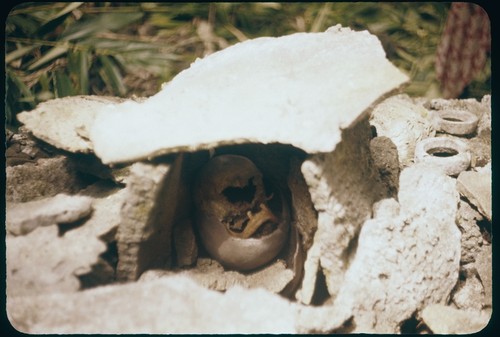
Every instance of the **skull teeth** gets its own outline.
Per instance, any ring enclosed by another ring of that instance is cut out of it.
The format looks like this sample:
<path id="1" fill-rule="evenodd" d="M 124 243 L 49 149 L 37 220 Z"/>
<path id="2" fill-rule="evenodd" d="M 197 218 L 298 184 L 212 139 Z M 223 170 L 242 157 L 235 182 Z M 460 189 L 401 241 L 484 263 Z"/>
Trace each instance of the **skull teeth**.
<path id="1" fill-rule="evenodd" d="M 256 233 L 259 228 L 268 222 L 277 223 L 279 222 L 278 218 L 274 214 L 264 203 L 260 205 L 260 209 L 257 213 L 253 213 L 250 211 L 247 212 L 248 219 L 244 219 L 239 221 L 231 228 L 243 228 L 243 230 L 239 233 L 232 230 L 229 231 L 231 235 L 240 238 L 249 238 Z M 244 225 L 246 221 L 246 226 Z"/>

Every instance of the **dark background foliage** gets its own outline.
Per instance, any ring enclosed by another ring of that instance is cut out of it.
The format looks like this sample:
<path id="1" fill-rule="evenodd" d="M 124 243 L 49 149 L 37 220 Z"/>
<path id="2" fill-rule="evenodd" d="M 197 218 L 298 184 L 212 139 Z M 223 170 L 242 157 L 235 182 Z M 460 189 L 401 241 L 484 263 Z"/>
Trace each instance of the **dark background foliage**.
<path id="1" fill-rule="evenodd" d="M 412 96 L 439 97 L 440 91 L 434 68 L 436 51 L 450 5 L 449 3 L 381 3 L 377 2 L 275 3 L 126 3 L 107 2 L 71 3 L 64 2 L 45 3 L 21 3 L 10 11 L 5 23 L 6 99 L 6 123 L 15 124 L 15 114 L 20 111 L 33 109 L 38 103 L 54 98 L 75 95 L 150 96 L 160 90 L 161 84 L 168 81 L 197 58 L 247 39 L 263 36 L 279 36 L 300 31 L 319 32 L 335 24 L 341 24 L 356 30 L 368 30 L 379 37 L 390 60 L 412 78 L 405 91 Z M 485 68 L 467 88 L 465 95 L 478 98 L 490 92 L 490 57 Z"/>

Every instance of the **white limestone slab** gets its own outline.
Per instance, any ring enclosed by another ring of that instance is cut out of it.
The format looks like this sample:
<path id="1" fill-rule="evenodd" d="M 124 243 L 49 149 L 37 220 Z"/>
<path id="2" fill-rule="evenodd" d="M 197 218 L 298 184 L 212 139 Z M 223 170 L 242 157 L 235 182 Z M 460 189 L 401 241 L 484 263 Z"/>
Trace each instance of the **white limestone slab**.
<path id="1" fill-rule="evenodd" d="M 293 145 L 310 153 L 333 151 L 341 136 L 341 129 L 349 127 L 380 97 L 403 84 L 409 79 L 386 59 L 384 50 L 378 38 L 366 31 L 355 32 L 348 28 L 335 26 L 322 33 L 297 33 L 281 37 L 264 37 L 245 41 L 210 55 L 193 63 L 190 68 L 180 73 L 158 93 L 141 103 L 130 101 L 118 104 L 109 104 L 98 111 L 89 133 L 95 152 L 104 163 L 127 162 L 166 153 L 207 149 L 226 144 L 251 143 L 281 143 Z"/>

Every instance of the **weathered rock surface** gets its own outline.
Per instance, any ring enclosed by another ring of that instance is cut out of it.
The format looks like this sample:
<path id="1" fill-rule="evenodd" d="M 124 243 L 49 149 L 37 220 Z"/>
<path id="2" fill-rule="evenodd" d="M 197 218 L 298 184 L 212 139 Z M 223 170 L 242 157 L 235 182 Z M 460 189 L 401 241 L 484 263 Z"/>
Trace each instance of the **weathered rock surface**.
<path id="1" fill-rule="evenodd" d="M 492 274 L 492 246 L 484 244 L 476 257 L 475 266 L 482 284 L 484 288 L 485 297 L 485 306 L 492 306 L 492 289 L 493 285 Z"/>
<path id="2" fill-rule="evenodd" d="M 73 294 L 59 295 L 45 295 L 34 297 L 10 297 L 7 301 L 7 308 L 9 319 L 16 328 L 27 333 L 82 333 L 86 334 L 147 333 L 270 333 L 292 333 L 296 331 L 296 311 L 291 303 L 280 297 L 261 289 L 246 289 L 235 287 L 222 294 L 202 287 L 186 276 L 172 276 L 146 282 L 137 282 L 119 285 L 101 287 Z"/>
<path id="3" fill-rule="evenodd" d="M 401 168 L 411 164 L 413 161 L 416 143 L 421 140 L 435 135 L 435 128 L 432 121 L 432 115 L 423 105 L 414 103 L 410 97 L 406 95 L 397 95 L 389 98 L 377 105 L 371 114 L 370 120 L 370 124 L 376 128 L 377 136 L 384 136 L 390 138 L 397 148 Z"/>
<path id="4" fill-rule="evenodd" d="M 97 155 L 106 163 L 130 161 L 153 156 L 161 153 L 207 149 L 230 143 L 277 143 L 290 144 L 311 153 L 332 151 L 341 139 L 341 129 L 351 126 L 380 96 L 389 92 L 407 81 L 407 77 L 387 60 L 380 41 L 366 31 L 357 32 L 336 25 L 323 33 L 298 33 L 277 38 L 265 37 L 245 41 L 210 55 L 192 64 L 190 68 L 180 73 L 156 95 L 141 103 L 130 102 L 110 105 L 100 110 L 90 131 L 90 137 Z"/>
<path id="5" fill-rule="evenodd" d="M 308 251 L 304 267 L 304 277 L 301 288 L 297 294 L 297 299 L 306 304 L 310 303 L 314 292 L 318 270 L 324 274 L 329 294 L 335 297 L 343 280 L 350 256 L 349 246 L 352 240 L 359 232 L 360 228 L 364 221 L 371 217 L 372 205 L 375 201 L 387 196 L 388 192 L 381 182 L 377 172 L 372 163 L 369 146 L 371 134 L 368 120 L 365 119 L 352 128 L 343 131 L 342 140 L 333 152 L 329 153 L 312 155 L 304 161 L 301 169 L 310 192 L 312 201 L 318 214 L 318 227 L 315 233 L 313 244 Z"/>
<path id="6" fill-rule="evenodd" d="M 119 280 L 126 280 L 135 281 L 144 270 L 151 268 L 159 268 L 167 266 L 171 263 L 172 246 L 171 241 L 174 223 L 179 220 L 179 209 L 184 204 L 179 194 L 181 182 L 182 155 L 178 155 L 173 164 L 134 163 L 131 167 L 126 189 L 125 201 L 121 210 L 121 221 L 117 235 L 119 260 L 117 268 L 117 276 Z"/>
<path id="7" fill-rule="evenodd" d="M 240 286 L 244 288 L 262 288 L 274 293 L 280 293 L 293 278 L 293 271 L 287 268 L 283 261 L 279 260 L 266 267 L 250 273 L 244 274 L 233 271 L 224 271 L 224 269 L 219 263 L 214 260 L 205 258 L 199 258 L 195 268 L 183 270 L 149 270 L 142 274 L 140 281 L 147 281 L 167 276 L 171 276 L 177 274 L 188 276 L 199 284 L 209 289 L 221 291 L 227 290 L 236 286 Z"/>
<path id="8" fill-rule="evenodd" d="M 463 266 L 460 271 L 460 276 L 451 297 L 451 302 L 459 309 L 465 309 L 482 310 L 486 302 L 484 288 L 477 274 L 477 272 L 470 263 L 469 265 Z"/>
<path id="9" fill-rule="evenodd" d="M 67 232 L 60 237 L 58 226 L 39 227 L 27 235 L 15 237 L 7 236 L 6 241 L 7 279 L 7 296 L 24 296 L 43 293 L 62 292 L 68 293 L 76 291 L 81 287 L 77 275 L 89 272 L 92 264 L 96 263 L 99 255 L 107 249 L 105 243 L 95 237 L 86 236 L 76 229 Z"/>
<path id="10" fill-rule="evenodd" d="M 398 193 L 400 168 L 397 148 L 390 138 L 383 136 L 374 137 L 370 142 L 370 150 L 373 163 L 378 171 L 383 184 L 387 187 L 389 197 L 396 197 Z"/>
<path id="11" fill-rule="evenodd" d="M 86 221 L 84 225 L 78 228 L 79 231 L 90 237 L 98 237 L 108 243 L 115 240 L 114 236 L 109 237 L 109 233 L 116 231 L 121 220 L 120 213 L 125 197 L 126 190 L 109 182 L 104 181 L 100 181 L 87 187 L 79 192 L 79 195 L 93 198 L 93 211 L 91 217 Z"/>
<path id="12" fill-rule="evenodd" d="M 440 304 L 433 304 L 426 307 L 421 314 L 426 325 L 436 334 L 472 334 L 480 331 L 487 325 L 491 317 L 491 311 L 461 310 Z"/>
<path id="13" fill-rule="evenodd" d="M 63 194 L 59 194 L 54 197 L 41 200 L 22 203 L 8 203 L 6 210 L 6 224 L 7 232 L 14 235 L 23 235 L 30 232 L 39 226 L 45 226 L 64 223 L 71 223 L 87 216 L 92 212 L 92 199 L 84 196 L 71 196 Z"/>
<path id="14" fill-rule="evenodd" d="M 457 183 L 457 188 L 461 195 L 467 198 L 471 203 L 475 205 L 482 214 L 491 222 L 492 220 L 492 178 L 491 171 L 485 170 L 480 172 L 468 171 L 463 172 L 458 176 Z"/>
<path id="15" fill-rule="evenodd" d="M 356 254 L 347 271 L 333 306 L 352 313 L 355 327 L 353 332 L 374 333 L 399 333 L 402 322 L 410 318 L 415 311 L 433 303 L 445 303 L 457 280 L 460 256 L 460 233 L 455 224 L 458 197 L 453 180 L 439 171 L 413 165 L 402 171 L 400 179 L 399 204 L 393 199 L 385 199 L 374 206 L 374 218 L 367 221 L 362 228 L 359 236 Z"/>
<path id="16" fill-rule="evenodd" d="M 466 264 L 475 261 L 476 256 L 480 249 L 483 243 L 483 238 L 479 227 L 476 222 L 484 218 L 480 214 L 471 207 L 467 202 L 460 200 L 457 215 L 457 224 L 461 231 L 461 264 Z"/>
<path id="17" fill-rule="evenodd" d="M 74 96 L 55 99 L 41 103 L 34 110 L 17 114 L 17 119 L 38 138 L 58 148 L 72 152 L 78 152 L 87 153 L 92 151 L 92 145 L 88 139 L 88 132 L 97 112 L 100 108 L 109 104 L 116 104 L 125 100 L 117 97 L 95 96 Z"/>
<path id="18" fill-rule="evenodd" d="M 60 156 L 52 158 L 41 158 L 35 163 L 29 163 L 22 165 L 6 167 L 6 202 L 25 202 L 54 196 L 60 193 L 73 194 L 77 192 L 82 188 L 86 186 L 86 182 L 79 176 L 75 168 L 65 156 Z"/>

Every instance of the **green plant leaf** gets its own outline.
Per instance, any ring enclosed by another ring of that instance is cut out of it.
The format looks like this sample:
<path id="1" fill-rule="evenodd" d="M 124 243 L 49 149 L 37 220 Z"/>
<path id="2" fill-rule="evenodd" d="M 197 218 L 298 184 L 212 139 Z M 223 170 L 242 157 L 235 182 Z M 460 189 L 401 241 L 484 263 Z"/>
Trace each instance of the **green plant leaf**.
<path id="1" fill-rule="evenodd" d="M 68 53 L 68 72 L 73 82 L 76 86 L 76 90 L 79 94 L 83 95 L 87 95 L 89 91 L 89 76 L 90 62 L 91 56 L 89 51 L 84 49 L 85 50 L 79 50 Z"/>
<path id="2" fill-rule="evenodd" d="M 44 23 L 45 24 L 46 24 L 51 21 L 55 20 L 70 13 L 85 3 L 83 2 L 74 2 L 70 3 L 64 8 L 58 12 L 47 19 Z"/>
<path id="3" fill-rule="evenodd" d="M 65 70 L 57 70 L 55 73 L 54 81 L 54 85 L 56 96 L 57 97 L 59 98 L 68 96 L 72 96 L 76 94 L 70 79 L 68 75 L 63 71 Z"/>
<path id="4" fill-rule="evenodd" d="M 9 53 L 5 56 L 5 63 L 8 64 L 15 60 L 16 60 L 26 55 L 36 48 L 38 47 L 35 45 L 27 45 L 25 46 L 21 46 Z"/>
<path id="5" fill-rule="evenodd" d="M 111 31 L 117 30 L 130 24 L 142 18 L 144 14 L 141 11 L 136 13 L 104 13 L 95 15 L 84 20 L 79 20 L 69 26 L 61 36 L 61 39 L 67 41 L 84 38 L 92 35 L 98 32 Z"/>
<path id="6" fill-rule="evenodd" d="M 99 71 L 100 76 L 105 83 L 109 90 L 110 90 L 115 94 L 122 97 L 126 95 L 127 90 L 123 82 L 123 79 L 118 68 L 114 63 L 111 57 L 104 55 L 100 55 L 99 60 L 101 63 L 102 67 Z"/>
<path id="7" fill-rule="evenodd" d="M 28 70 L 34 70 L 39 67 L 60 57 L 66 53 L 68 51 L 69 47 L 68 45 L 61 43 L 62 44 L 52 48 L 46 53 L 41 57 L 33 63 L 29 65 Z"/>

